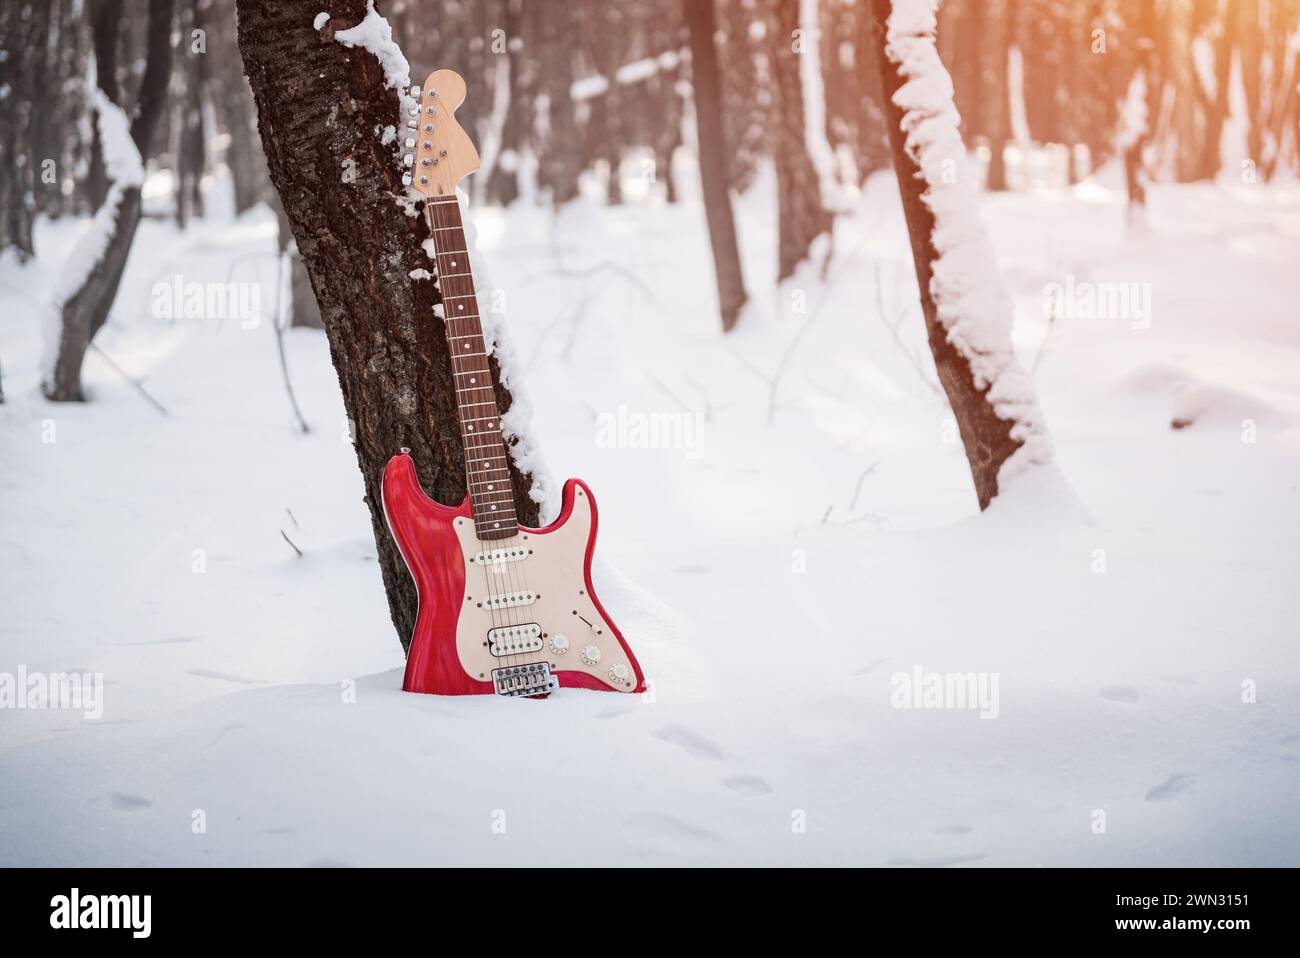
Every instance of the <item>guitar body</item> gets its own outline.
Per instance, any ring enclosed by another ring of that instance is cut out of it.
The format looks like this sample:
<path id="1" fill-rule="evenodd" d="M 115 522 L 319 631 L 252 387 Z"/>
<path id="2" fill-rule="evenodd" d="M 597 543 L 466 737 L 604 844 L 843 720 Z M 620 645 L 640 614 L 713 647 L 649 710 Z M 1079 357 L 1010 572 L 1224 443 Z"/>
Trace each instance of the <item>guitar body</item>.
<path id="1" fill-rule="evenodd" d="M 517 535 L 505 539 L 481 540 L 477 537 L 469 496 L 458 508 L 446 507 L 431 500 L 420 487 L 412 458 L 403 452 L 388 461 L 381 493 L 389 526 L 417 588 L 419 607 L 403 682 L 405 691 L 449 695 L 494 693 L 535 695 L 539 691 L 511 692 L 494 683 L 494 673 L 526 671 L 546 662 L 553 685 L 623 692 L 644 692 L 644 677 L 638 662 L 593 591 L 590 570 L 597 529 L 597 507 L 585 484 L 573 478 L 564 485 L 561 515 L 542 530 L 519 526 Z"/>

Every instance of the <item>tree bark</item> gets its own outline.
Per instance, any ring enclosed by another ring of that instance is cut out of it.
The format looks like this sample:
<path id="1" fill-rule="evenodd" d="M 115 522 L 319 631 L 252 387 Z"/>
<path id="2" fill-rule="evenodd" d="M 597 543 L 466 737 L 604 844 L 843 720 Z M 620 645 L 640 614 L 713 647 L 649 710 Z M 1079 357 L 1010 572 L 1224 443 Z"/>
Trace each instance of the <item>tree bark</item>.
<path id="1" fill-rule="evenodd" d="M 872 0 L 874 40 L 881 69 L 882 97 L 911 246 L 929 344 L 934 357 L 937 373 L 950 403 L 965 448 L 980 508 L 985 510 L 998 492 L 998 474 L 1002 465 L 1023 443 L 1010 435 L 1015 422 L 998 416 L 988 397 L 989 386 L 980 387 L 967 358 L 949 339 L 947 330 L 940 319 L 931 285 L 933 266 L 939 255 L 934 244 L 935 216 L 925 198 L 927 184 L 918 160 L 909 153 L 903 128 L 903 110 L 893 99 L 905 80 L 899 65 L 891 61 L 886 51 L 892 0 Z"/>
<path id="2" fill-rule="evenodd" d="M 349 49 L 333 41 L 334 30 L 351 27 L 366 16 L 365 0 L 336 0 L 328 5 L 333 20 L 318 33 L 311 25 L 321 0 L 267 3 L 256 0 L 238 0 L 238 39 L 255 101 L 271 180 L 280 197 L 320 306 L 351 429 L 392 619 L 403 648 L 407 647 L 418 607 L 414 588 L 384 520 L 380 487 L 385 462 L 402 447 L 409 447 L 420 468 L 425 491 L 440 503 L 459 504 L 467 491 L 450 360 L 442 322 L 433 311 L 438 299 L 432 283 L 411 281 L 408 272 L 430 264 L 420 244 L 429 235 L 423 217 L 409 217 L 395 199 L 405 194 L 397 155 L 373 131 L 391 125 L 404 129 L 397 92 L 386 88 L 384 72 L 375 57 L 364 49 Z M 510 461 L 517 514 L 522 524 L 537 525 L 537 504 L 526 494 L 532 482 Z M 498 405 L 503 415 L 512 404 L 492 357 Z M 345 162 L 354 174 L 342 181 Z"/>
<path id="3" fill-rule="evenodd" d="M 831 229 L 832 219 L 822 202 L 820 181 L 807 147 L 799 58 L 804 53 L 796 53 L 792 46 L 799 23 L 799 0 L 774 0 L 771 37 L 769 48 L 774 91 L 776 132 L 775 163 L 777 176 L 779 233 L 778 282 L 788 278 L 808 255 L 812 243 L 817 236 Z"/>
<path id="4" fill-rule="evenodd" d="M 84 401 L 81 372 L 86 350 L 108 317 L 114 301 L 141 216 L 141 186 L 134 185 L 124 188 L 114 216 L 113 227 L 107 247 L 80 288 L 62 304 L 60 338 L 54 368 L 44 387 L 45 396 L 53 401 Z M 143 161 L 150 155 L 150 145 L 163 110 L 171 64 L 170 40 L 173 0 L 150 0 L 146 66 L 137 98 L 138 111 L 130 127 L 130 135 Z M 112 36 L 96 36 L 96 48 L 115 49 L 120 18 L 102 17 L 96 26 L 112 32 Z M 111 71 L 100 69 L 101 89 L 116 104 L 117 84 L 110 79 Z"/>
<path id="5" fill-rule="evenodd" d="M 688 26 L 691 55 L 691 79 L 694 96 L 702 190 L 715 270 L 723 332 L 733 329 L 747 299 L 737 241 L 727 173 L 727 149 L 722 115 L 721 84 L 715 40 L 716 28 L 713 0 L 683 0 L 683 13 Z"/>

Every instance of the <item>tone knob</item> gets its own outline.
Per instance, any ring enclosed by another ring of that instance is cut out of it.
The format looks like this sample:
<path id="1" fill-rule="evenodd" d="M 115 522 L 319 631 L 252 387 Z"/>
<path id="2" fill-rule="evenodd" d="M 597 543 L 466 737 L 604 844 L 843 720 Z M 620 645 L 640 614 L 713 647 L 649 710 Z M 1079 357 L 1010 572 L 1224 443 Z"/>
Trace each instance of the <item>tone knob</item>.
<path id="1" fill-rule="evenodd" d="M 610 667 L 609 672 L 610 677 L 616 682 L 621 683 L 625 683 L 629 677 L 630 671 L 627 665 L 622 663 L 618 663 Z"/>
<path id="2" fill-rule="evenodd" d="M 601 656 L 600 649 L 594 645 L 588 645 L 581 650 L 580 656 L 583 663 L 589 666 L 593 666 L 599 663 Z"/>
<path id="3" fill-rule="evenodd" d="M 570 642 L 567 637 L 561 634 L 552 635 L 549 641 L 549 647 L 552 652 L 557 655 L 561 655 L 568 651 Z"/>

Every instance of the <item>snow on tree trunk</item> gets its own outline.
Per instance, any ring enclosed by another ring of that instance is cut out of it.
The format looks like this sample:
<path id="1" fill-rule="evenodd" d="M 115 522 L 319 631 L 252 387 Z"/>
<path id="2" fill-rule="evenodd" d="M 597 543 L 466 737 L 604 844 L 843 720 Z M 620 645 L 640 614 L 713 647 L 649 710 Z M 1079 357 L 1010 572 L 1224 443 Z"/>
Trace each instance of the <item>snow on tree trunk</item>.
<path id="1" fill-rule="evenodd" d="M 951 79 L 941 62 L 935 46 L 935 0 L 872 0 L 874 25 L 879 48 L 885 108 L 929 340 L 940 380 L 951 404 L 968 459 L 981 509 L 988 507 L 1006 476 L 1051 458 L 1051 448 L 1030 380 L 1015 360 L 1009 336 L 1014 306 L 999 273 L 990 239 L 977 211 L 975 188 L 959 133 Z"/>
<path id="2" fill-rule="evenodd" d="M 823 74 L 823 62 L 818 0 L 799 0 L 799 19 L 802 42 L 801 55 L 799 59 L 800 79 L 803 106 L 806 149 L 817 175 L 823 204 L 829 207 L 840 202 L 840 189 L 835 170 L 835 158 L 827 135 L 826 122 L 826 98 Z"/>
<path id="3" fill-rule="evenodd" d="M 698 150 L 703 195 L 717 283 L 721 321 L 724 332 L 733 328 L 747 299 L 737 241 L 726 167 L 728 158 L 722 109 L 721 79 L 715 42 L 717 30 L 712 0 L 683 0 L 683 14 L 688 26 L 691 51 L 691 79 L 697 128 Z"/>
<path id="4" fill-rule="evenodd" d="M 435 285 L 409 275 L 430 265 L 421 243 L 429 238 L 426 223 L 403 187 L 395 131 L 402 128 L 410 71 L 383 18 L 364 0 L 337 0 L 318 31 L 314 26 L 320 0 L 238 0 L 238 40 L 256 104 L 268 166 L 320 306 L 360 468 L 392 619 L 403 648 L 408 643 L 417 610 L 417 596 L 383 516 L 380 487 L 384 463 L 403 446 L 411 449 L 427 491 L 437 502 L 460 503 L 466 487 L 451 366 Z M 492 366 L 502 420 L 512 452 L 511 472 L 520 524 L 537 525 L 544 491 L 532 478 L 534 445 L 524 437 L 526 409 L 511 381 L 508 349 L 501 331 L 490 327 L 494 312 L 483 310 L 485 334 L 493 344 Z M 489 288 L 477 269 L 480 293 Z"/>
<path id="5" fill-rule="evenodd" d="M 50 314 L 45 337 L 45 356 L 42 366 L 43 392 L 52 401 L 84 401 L 81 374 L 85 353 L 110 314 L 141 216 L 141 190 L 144 173 L 143 161 L 163 110 L 171 67 L 170 42 L 173 0 L 150 0 L 145 71 L 140 82 L 136 116 L 130 122 L 112 95 L 116 88 L 107 65 L 97 71 L 97 85 L 92 98 L 103 165 L 110 186 L 88 232 L 82 236 L 65 263 L 56 290 L 56 314 Z M 119 20 L 105 15 L 95 26 L 107 34 L 96 37 L 96 49 L 115 47 Z"/>
<path id="6" fill-rule="evenodd" d="M 1117 139 L 1117 146 L 1123 158 L 1128 198 L 1128 221 L 1131 228 L 1142 229 L 1145 225 L 1146 186 L 1146 168 L 1143 154 L 1150 134 L 1147 113 L 1147 97 L 1146 66 L 1140 66 L 1131 80 L 1120 114 L 1120 127 Z"/>

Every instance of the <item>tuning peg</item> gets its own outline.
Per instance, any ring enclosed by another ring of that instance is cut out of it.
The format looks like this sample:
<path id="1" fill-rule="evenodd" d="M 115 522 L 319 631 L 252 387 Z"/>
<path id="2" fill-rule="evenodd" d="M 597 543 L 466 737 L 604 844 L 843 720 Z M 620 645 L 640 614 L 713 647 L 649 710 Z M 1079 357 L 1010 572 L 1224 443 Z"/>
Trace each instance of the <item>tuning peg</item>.
<path id="1" fill-rule="evenodd" d="M 402 177 L 402 182 L 404 186 L 410 186 L 412 183 L 412 176 L 408 173 L 404 173 Z"/>
<path id="2" fill-rule="evenodd" d="M 409 116 L 414 117 L 419 115 L 419 107 L 411 107 L 408 112 Z"/>
<path id="3" fill-rule="evenodd" d="M 409 167 L 413 165 L 414 160 L 413 155 L 408 153 L 404 156 L 403 161 L 405 165 Z"/>
<path id="4" fill-rule="evenodd" d="M 410 95 L 415 98 L 419 99 L 421 96 L 421 89 L 419 85 L 412 85 L 410 89 Z"/>
<path id="5" fill-rule="evenodd" d="M 404 142 L 405 147 L 409 149 L 414 147 L 416 140 L 412 137 L 407 137 Z"/>

